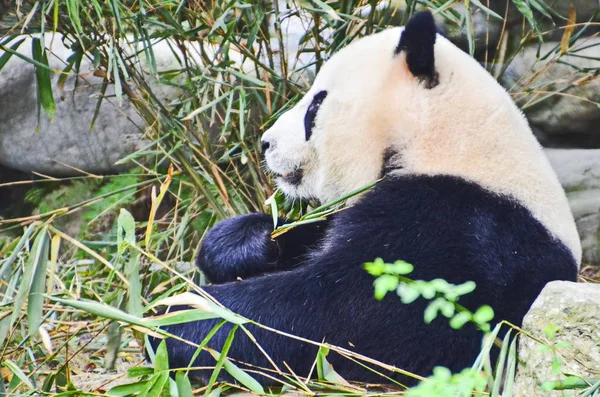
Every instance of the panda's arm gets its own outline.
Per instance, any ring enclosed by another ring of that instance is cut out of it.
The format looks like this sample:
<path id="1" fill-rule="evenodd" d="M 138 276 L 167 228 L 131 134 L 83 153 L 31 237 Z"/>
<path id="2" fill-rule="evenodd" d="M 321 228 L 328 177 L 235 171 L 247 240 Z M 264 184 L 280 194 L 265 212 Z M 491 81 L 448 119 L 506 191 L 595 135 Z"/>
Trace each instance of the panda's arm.
<path id="1" fill-rule="evenodd" d="M 281 235 L 274 240 L 270 237 L 273 230 L 273 220 L 270 215 L 258 213 L 239 216 L 221 221 L 207 233 L 203 240 L 196 263 L 211 283 L 220 283 L 257 276 L 262 274 L 284 270 L 298 266 L 307 252 L 312 247 L 323 237 L 329 222 L 325 221 L 298 226 Z M 278 224 L 285 224 L 286 220 L 280 220 Z"/>

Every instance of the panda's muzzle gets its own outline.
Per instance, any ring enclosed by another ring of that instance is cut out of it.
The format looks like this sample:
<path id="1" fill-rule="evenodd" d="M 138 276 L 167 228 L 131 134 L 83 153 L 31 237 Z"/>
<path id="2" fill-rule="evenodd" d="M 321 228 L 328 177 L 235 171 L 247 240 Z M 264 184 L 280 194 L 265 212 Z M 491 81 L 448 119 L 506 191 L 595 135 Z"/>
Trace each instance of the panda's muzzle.
<path id="1" fill-rule="evenodd" d="M 303 172 L 304 172 L 302 168 L 299 168 L 295 170 L 295 171 L 279 175 L 278 176 L 281 180 L 291 185 L 296 185 L 300 184 L 303 178 Z"/>

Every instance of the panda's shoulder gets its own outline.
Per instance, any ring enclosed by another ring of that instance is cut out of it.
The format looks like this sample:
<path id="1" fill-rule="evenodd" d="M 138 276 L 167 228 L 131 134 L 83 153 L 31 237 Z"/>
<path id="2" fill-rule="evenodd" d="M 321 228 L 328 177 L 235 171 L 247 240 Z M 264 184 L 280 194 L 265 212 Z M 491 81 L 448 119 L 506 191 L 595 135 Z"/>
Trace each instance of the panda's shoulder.
<path id="1" fill-rule="evenodd" d="M 438 236 L 440 242 L 454 243 L 452 239 L 463 238 L 470 238 L 481 242 L 484 237 L 495 238 L 501 237 L 513 242 L 523 244 L 528 241 L 553 243 L 554 239 L 551 234 L 532 214 L 529 210 L 512 198 L 489 190 L 473 182 L 451 175 L 438 175 L 432 176 L 423 175 L 387 178 L 360 199 L 357 204 L 340 214 L 334 224 L 338 233 L 344 234 L 348 232 L 368 234 L 377 230 L 377 236 L 383 232 L 392 235 L 400 234 L 405 235 L 431 233 L 427 238 Z"/>
<path id="2" fill-rule="evenodd" d="M 362 212 L 370 214 L 392 215 L 401 213 L 418 217 L 435 212 L 440 212 L 447 216 L 451 217 L 461 211 L 469 212 L 475 209 L 487 209 L 492 212 L 496 213 L 520 211 L 525 209 L 518 206 L 514 200 L 486 189 L 476 183 L 451 175 L 406 175 L 408 176 L 388 177 L 379 183 L 358 202 L 346 216 L 357 217 Z"/>

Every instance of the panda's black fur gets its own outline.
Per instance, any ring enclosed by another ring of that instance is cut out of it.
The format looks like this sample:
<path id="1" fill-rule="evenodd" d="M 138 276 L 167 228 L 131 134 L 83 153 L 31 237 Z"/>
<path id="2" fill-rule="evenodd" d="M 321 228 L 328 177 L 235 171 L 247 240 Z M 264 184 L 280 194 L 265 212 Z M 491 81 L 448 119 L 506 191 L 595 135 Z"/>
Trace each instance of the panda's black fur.
<path id="1" fill-rule="evenodd" d="M 196 259 L 196 264 L 211 283 L 221 283 L 254 277 L 259 275 L 293 268 L 303 261 L 305 255 L 325 233 L 328 222 L 311 223 L 301 228 L 293 228 L 274 240 L 269 237 L 274 229 L 272 216 L 261 213 L 255 213 L 224 220 L 219 223 L 205 236 L 199 253 Z M 278 227 L 288 222 L 284 220 L 278 220 Z"/>
<path id="2" fill-rule="evenodd" d="M 197 262 L 212 283 L 204 289 L 226 307 L 243 316 L 275 329 L 313 341 L 330 343 L 411 372 L 427 376 L 434 366 L 445 366 L 455 372 L 470 367 L 480 348 L 482 334 L 471 325 L 454 331 L 445 318 L 438 318 L 428 325 L 422 320 L 427 301 L 421 299 L 405 306 L 393 292 L 378 302 L 373 295 L 373 278 L 362 267 L 379 256 L 389 263 L 401 259 L 414 265 L 413 279 L 431 280 L 439 277 L 456 284 L 471 280 L 478 285 L 474 292 L 461 298 L 460 304 L 472 310 L 486 303 L 495 309 L 495 320 L 506 320 L 518 325 L 545 284 L 553 280 L 576 280 L 577 263 L 569 249 L 549 232 L 525 207 L 509 197 L 499 195 L 457 176 L 387 176 L 352 206 L 340 212 L 332 221 L 301 226 L 273 241 L 269 238 L 274 226 L 271 217 L 265 214 L 245 215 L 222 221 L 206 235 Z M 248 325 L 257 342 L 282 370 L 285 362 L 298 376 L 307 376 L 318 352 L 316 346 Z M 265 356 L 243 331 L 238 330 L 228 356 L 245 369 L 244 363 L 272 369 Z M 333 352 L 328 358 L 336 371 L 349 380 L 383 382 L 384 378 Z M 215 325 L 217 319 L 165 327 L 168 332 L 197 343 L 203 340 Z M 174 339 L 166 339 L 171 368 L 187 367 L 196 349 Z M 226 323 L 214 336 L 207 346 L 220 351 L 232 326 Z M 417 32 L 436 29 L 430 16 L 417 18 L 410 28 Z M 196 367 L 214 367 L 216 360 L 204 350 L 192 365 Z M 426 77 L 435 74 L 431 58 L 413 60 Z M 205 381 L 210 378 L 211 369 L 194 371 L 194 375 Z M 270 378 L 259 378 L 263 383 L 274 383 Z M 410 383 L 409 379 L 391 375 L 396 379 Z M 150 339 L 155 348 L 159 339 Z M 401 45 L 410 49 L 411 42 Z"/>
<path id="3" fill-rule="evenodd" d="M 484 304 L 493 306 L 497 320 L 504 319 L 518 325 L 545 284 L 553 280 L 576 280 L 577 266 L 569 250 L 552 236 L 526 209 L 508 198 L 496 195 L 472 183 L 450 176 L 391 177 L 381 182 L 355 205 L 340 213 L 329 227 L 321 249 L 311 250 L 295 269 L 248 279 L 242 282 L 234 282 L 234 266 L 239 266 L 247 275 L 246 260 L 250 251 L 254 261 L 262 255 L 266 262 L 274 259 L 270 248 L 260 251 L 271 244 L 267 230 L 272 229 L 272 221 L 269 215 L 245 215 L 226 221 L 226 227 L 215 227 L 205 241 L 228 239 L 236 243 L 227 247 L 229 251 L 218 253 L 229 270 L 219 277 L 229 274 L 231 282 L 205 287 L 206 291 L 231 310 L 270 327 L 315 341 L 324 341 L 421 375 L 427 375 L 439 364 L 457 372 L 472 363 L 480 347 L 481 333 L 470 327 L 457 331 L 450 328 L 447 319 L 439 318 L 429 325 L 423 322 L 424 299 L 405 306 L 393 293 L 381 301 L 373 299 L 373 278 L 363 268 L 363 264 L 378 257 L 390 262 L 401 259 L 415 265 L 411 278 L 429 280 L 440 277 L 452 283 L 476 281 L 477 289 L 459 302 L 472 310 Z M 316 356 L 317 348 L 255 327 L 248 326 L 262 347 L 282 369 L 284 360 L 297 375 L 307 375 Z M 271 369 L 267 359 L 241 330 L 235 338 L 228 357 Z M 338 372 L 347 379 L 380 382 L 382 378 L 343 358 L 332 356 L 330 360 Z M 199 343 L 217 322 L 209 321 L 169 326 L 167 331 Z M 169 338 L 167 342 L 171 367 L 187 367 L 195 349 Z M 220 351 L 230 328 L 226 324 L 211 340 L 209 346 Z M 207 352 L 201 352 L 194 366 L 214 366 L 215 360 Z M 207 380 L 211 375 L 209 370 L 196 372 L 196 376 Z M 264 269 L 254 268 L 259 274 L 278 267 L 272 262 Z M 307 243 L 310 233 L 301 238 Z"/>

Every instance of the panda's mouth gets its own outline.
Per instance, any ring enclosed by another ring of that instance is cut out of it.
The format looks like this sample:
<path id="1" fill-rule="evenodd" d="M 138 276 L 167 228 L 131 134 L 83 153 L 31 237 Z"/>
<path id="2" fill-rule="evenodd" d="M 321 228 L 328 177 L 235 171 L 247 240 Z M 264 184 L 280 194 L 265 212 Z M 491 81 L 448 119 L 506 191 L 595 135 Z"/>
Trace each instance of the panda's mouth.
<path id="1" fill-rule="evenodd" d="M 302 168 L 300 168 L 288 173 L 278 174 L 276 177 L 282 181 L 294 186 L 298 185 L 302 182 L 304 172 Z"/>

